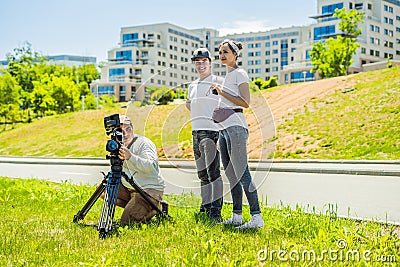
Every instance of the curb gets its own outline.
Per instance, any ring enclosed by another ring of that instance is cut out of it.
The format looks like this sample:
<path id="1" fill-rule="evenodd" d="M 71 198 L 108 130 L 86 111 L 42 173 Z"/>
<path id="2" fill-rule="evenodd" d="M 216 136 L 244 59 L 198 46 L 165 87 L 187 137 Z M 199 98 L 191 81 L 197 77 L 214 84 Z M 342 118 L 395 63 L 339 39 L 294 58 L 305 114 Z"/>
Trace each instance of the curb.
<path id="1" fill-rule="evenodd" d="M 354 161 L 356 160 L 346 161 L 340 160 L 336 161 L 328 160 L 288 160 L 266 161 L 254 161 L 253 160 L 249 161 L 249 171 L 291 172 L 321 174 L 334 174 L 357 175 L 384 176 L 389 176 L 400 177 L 400 161 L 381 161 L 383 160 L 373 161 L 369 160 L 365 161 Z M 31 157 L 0 157 L 0 163 L 23 164 L 35 164 L 58 165 L 72 165 L 95 166 L 110 166 L 109 160 L 97 158 L 53 158 Z M 196 169 L 194 161 L 182 160 L 176 160 L 172 161 L 159 161 L 160 168 L 171 168 L 192 169 Z M 322 164 L 343 164 L 346 168 L 335 169 L 316 167 L 306 167 L 310 163 L 315 165 Z M 379 169 L 363 169 L 359 167 L 355 168 L 350 166 L 353 164 L 366 165 L 374 164 L 381 165 Z M 384 168 L 384 164 L 392 167 L 398 165 L 398 168 L 391 170 Z M 280 166 L 280 163 L 288 163 L 294 166 Z"/>

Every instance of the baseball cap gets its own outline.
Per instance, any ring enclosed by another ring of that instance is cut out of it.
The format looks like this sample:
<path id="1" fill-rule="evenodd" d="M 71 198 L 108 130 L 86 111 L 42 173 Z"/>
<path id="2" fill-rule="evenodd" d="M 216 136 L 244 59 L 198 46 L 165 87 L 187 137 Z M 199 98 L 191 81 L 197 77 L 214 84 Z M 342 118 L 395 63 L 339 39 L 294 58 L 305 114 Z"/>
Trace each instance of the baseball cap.
<path id="1" fill-rule="evenodd" d="M 209 50 L 206 48 L 200 48 L 195 50 L 191 59 L 193 61 L 197 58 L 209 58 L 207 59 L 211 60 L 211 56 Z"/>
<path id="2" fill-rule="evenodd" d="M 120 124 L 131 125 L 132 125 L 132 123 L 130 119 L 125 115 L 120 115 L 119 114 Z"/>

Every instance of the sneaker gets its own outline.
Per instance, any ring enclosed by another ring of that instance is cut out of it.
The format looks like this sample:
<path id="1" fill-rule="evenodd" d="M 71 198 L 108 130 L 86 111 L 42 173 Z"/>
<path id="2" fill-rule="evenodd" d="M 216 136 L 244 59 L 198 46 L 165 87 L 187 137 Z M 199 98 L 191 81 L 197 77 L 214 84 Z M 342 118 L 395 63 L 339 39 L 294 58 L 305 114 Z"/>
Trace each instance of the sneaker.
<path id="1" fill-rule="evenodd" d="M 252 216 L 251 220 L 247 223 L 237 227 L 234 228 L 236 229 L 252 229 L 261 228 L 264 226 L 264 222 L 262 217 L 261 214 L 256 214 Z"/>
<path id="2" fill-rule="evenodd" d="M 232 217 L 227 220 L 224 221 L 218 224 L 227 225 L 236 225 L 234 226 L 241 225 L 242 223 L 242 215 L 240 214 L 233 213 Z"/>

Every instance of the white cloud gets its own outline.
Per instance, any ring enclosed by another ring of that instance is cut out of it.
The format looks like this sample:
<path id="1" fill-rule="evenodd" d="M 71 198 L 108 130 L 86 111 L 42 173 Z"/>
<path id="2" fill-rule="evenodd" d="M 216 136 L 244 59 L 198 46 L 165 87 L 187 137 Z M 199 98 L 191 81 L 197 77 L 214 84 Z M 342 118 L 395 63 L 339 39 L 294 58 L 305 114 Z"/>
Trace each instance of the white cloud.
<path id="1" fill-rule="evenodd" d="M 223 27 L 219 29 L 220 36 L 224 36 L 230 34 L 236 34 L 253 32 L 266 31 L 273 29 L 272 27 L 268 26 L 266 25 L 268 25 L 266 20 L 260 20 L 242 21 L 238 20 L 240 21 L 235 21 L 227 23 L 224 23 Z"/>

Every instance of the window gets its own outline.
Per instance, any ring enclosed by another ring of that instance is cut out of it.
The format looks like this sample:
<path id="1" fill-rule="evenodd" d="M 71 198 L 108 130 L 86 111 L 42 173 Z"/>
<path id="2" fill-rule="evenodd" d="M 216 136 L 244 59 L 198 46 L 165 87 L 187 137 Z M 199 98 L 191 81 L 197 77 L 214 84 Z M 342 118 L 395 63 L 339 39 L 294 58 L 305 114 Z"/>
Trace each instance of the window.
<path id="1" fill-rule="evenodd" d="M 339 4 L 334 4 L 330 5 L 322 6 L 322 14 L 334 14 L 336 8 L 341 9 L 344 7 L 343 3 L 337 3 Z"/>
<path id="2" fill-rule="evenodd" d="M 270 55 L 270 51 L 268 51 L 270 50 L 266 51 L 265 55 L 269 56 Z"/>
<path id="3" fill-rule="evenodd" d="M 252 44 L 248 44 L 248 48 L 253 48 L 255 46 Z"/>
<path id="4" fill-rule="evenodd" d="M 266 42 L 265 45 L 266 47 L 270 47 L 270 42 Z"/>
<path id="5" fill-rule="evenodd" d="M 278 45 L 278 41 L 273 41 L 273 46 L 274 46 Z"/>
<path id="6" fill-rule="evenodd" d="M 379 26 L 375 26 L 375 32 L 379 32 L 378 33 L 380 32 L 380 27 Z"/>
<path id="7" fill-rule="evenodd" d="M 370 43 L 373 44 L 374 44 L 374 37 L 370 37 Z"/>
<path id="8" fill-rule="evenodd" d="M 377 51 L 375 51 L 375 56 L 378 57 L 380 56 L 380 51 L 375 50 Z"/>
<path id="9" fill-rule="evenodd" d="M 370 55 L 373 56 L 374 56 L 374 50 L 371 49 L 370 51 Z"/>
<path id="10" fill-rule="evenodd" d="M 327 35 L 335 33 L 335 25 L 332 25 L 328 26 L 318 27 L 314 28 L 314 41 L 323 39 L 320 37 L 326 35 Z"/>
<path id="11" fill-rule="evenodd" d="M 250 57 L 254 56 L 254 52 L 248 52 L 248 56 Z"/>
<path id="12" fill-rule="evenodd" d="M 297 39 L 291 39 L 291 43 L 293 44 L 297 43 Z"/>
<path id="13" fill-rule="evenodd" d="M 362 10 L 363 8 L 363 3 L 356 3 L 355 5 L 355 9 L 358 10 Z"/>
<path id="14" fill-rule="evenodd" d="M 261 43 L 256 43 L 255 46 L 255 48 L 260 48 L 261 47 Z"/>
<path id="15" fill-rule="evenodd" d="M 368 4 L 367 6 L 368 10 L 372 10 L 372 4 Z"/>
<path id="16" fill-rule="evenodd" d="M 276 49 L 274 49 L 273 52 L 273 54 L 278 54 L 278 50 Z"/>
<path id="17" fill-rule="evenodd" d="M 361 53 L 364 54 L 366 54 L 366 48 L 362 47 L 361 49 Z"/>
<path id="18" fill-rule="evenodd" d="M 257 52 L 255 52 L 255 56 L 261 56 L 261 52 L 259 51 Z"/>
<path id="19" fill-rule="evenodd" d="M 272 71 L 276 71 L 275 72 L 279 70 L 279 68 L 278 67 L 274 67 L 273 66 Z"/>

